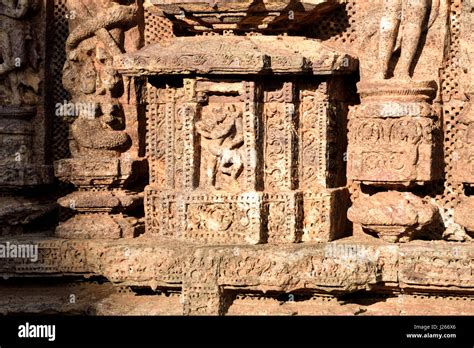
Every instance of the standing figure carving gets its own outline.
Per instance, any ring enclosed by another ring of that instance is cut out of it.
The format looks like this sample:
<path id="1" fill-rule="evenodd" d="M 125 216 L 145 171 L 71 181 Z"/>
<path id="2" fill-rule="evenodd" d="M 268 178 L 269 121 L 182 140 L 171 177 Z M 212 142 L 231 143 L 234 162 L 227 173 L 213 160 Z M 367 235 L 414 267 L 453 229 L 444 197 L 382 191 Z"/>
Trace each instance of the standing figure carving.
<path id="1" fill-rule="evenodd" d="M 32 87 L 35 93 L 37 92 L 37 83 L 33 83 L 32 79 L 24 80 L 20 74 L 21 70 L 28 66 L 36 70 L 38 61 L 38 54 L 34 48 L 30 44 L 34 41 L 30 25 L 27 21 L 23 20 L 31 11 L 36 9 L 36 0 L 0 0 L 0 79 L 4 80 L 0 87 L 5 89 L 5 95 L 10 97 L 9 104 L 18 106 L 26 102 L 29 104 L 34 104 L 34 100 L 26 100 L 22 90 L 21 85 L 28 85 L 28 87 Z"/>
<path id="2" fill-rule="evenodd" d="M 397 45 L 397 41 L 400 40 L 401 49 L 401 53 L 399 61 L 399 69 L 400 73 L 397 77 L 403 80 L 410 79 L 410 73 L 419 48 L 423 32 L 431 26 L 438 14 L 440 2 L 440 0 L 384 0 L 383 9 L 383 15 L 380 25 L 380 32 L 378 56 L 380 65 L 378 78 L 387 79 L 393 55 Z M 430 19 L 428 21 L 428 15 L 431 13 Z"/>

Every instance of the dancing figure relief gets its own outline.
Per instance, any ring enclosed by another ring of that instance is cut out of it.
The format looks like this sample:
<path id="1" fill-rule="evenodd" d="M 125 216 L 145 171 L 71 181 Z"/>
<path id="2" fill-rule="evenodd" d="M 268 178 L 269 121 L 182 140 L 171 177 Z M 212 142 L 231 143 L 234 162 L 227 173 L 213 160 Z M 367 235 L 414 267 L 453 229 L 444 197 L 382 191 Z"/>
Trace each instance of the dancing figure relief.
<path id="1" fill-rule="evenodd" d="M 242 128 L 242 112 L 233 104 L 226 104 L 228 105 L 213 108 L 211 112 L 205 113 L 202 120 L 196 123 L 196 128 L 198 133 L 207 140 L 205 147 L 207 151 L 206 163 L 206 169 L 207 185 L 210 187 L 216 187 L 216 179 L 219 173 L 229 176 L 232 180 L 236 181 L 243 169 L 243 163 L 240 149 L 244 143 Z"/>

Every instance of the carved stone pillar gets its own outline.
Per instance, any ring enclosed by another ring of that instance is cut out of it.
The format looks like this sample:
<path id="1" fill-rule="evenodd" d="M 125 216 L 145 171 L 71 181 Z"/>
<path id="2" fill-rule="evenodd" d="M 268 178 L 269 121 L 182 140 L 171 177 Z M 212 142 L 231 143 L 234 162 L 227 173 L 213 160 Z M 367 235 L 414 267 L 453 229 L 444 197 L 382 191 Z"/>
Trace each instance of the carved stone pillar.
<path id="1" fill-rule="evenodd" d="M 63 210 L 75 215 L 71 218 L 61 223 L 56 230 L 56 235 L 66 238 L 111 238 L 132 237 L 138 234 L 142 224 L 137 211 L 144 197 L 137 189 L 136 182 L 145 172 L 141 155 L 139 131 L 139 95 L 136 81 L 132 79 L 123 79 L 113 67 L 114 56 L 138 49 L 141 43 L 141 38 L 137 26 L 137 17 L 140 12 L 136 4 L 130 5 L 121 5 L 113 0 L 102 2 L 68 0 L 69 11 L 75 15 L 70 17 L 70 34 L 66 43 L 67 60 L 64 68 L 63 83 L 65 87 L 72 96 L 73 114 L 76 118 L 71 127 L 71 136 L 70 148 L 73 158 L 60 160 L 55 163 L 56 174 L 60 179 L 74 184 L 78 190 L 58 200 Z"/>
<path id="2" fill-rule="evenodd" d="M 440 123 L 441 116 L 439 71 L 443 65 L 444 53 L 437 49 L 445 45 L 447 7 L 445 2 L 390 0 L 383 0 L 381 6 L 379 32 L 374 43 L 377 47 L 375 54 L 369 53 L 362 64 L 361 81 L 358 85 L 361 103 L 351 109 L 349 117 L 348 179 L 360 184 L 365 193 L 355 201 L 348 214 L 355 227 L 376 235 L 389 242 L 408 241 L 422 234 L 431 233 L 430 228 L 441 219 L 433 198 L 424 196 L 419 187 L 427 187 L 443 178 L 442 148 L 443 140 Z M 432 62 L 428 67 L 427 60 Z"/>
<path id="3" fill-rule="evenodd" d="M 27 226 L 38 218 L 52 211 L 55 206 L 48 202 L 42 204 L 34 198 L 39 192 L 40 187 L 51 183 L 53 168 L 46 163 L 47 116 L 45 110 L 45 45 L 46 5 L 45 1 L 20 0 L 16 2 L 6 2 L 0 8 L 0 80 L 0 234 L 22 233 Z"/>
<path id="4" fill-rule="evenodd" d="M 361 184 L 392 189 L 410 188 L 417 184 L 422 185 L 441 178 L 440 151 L 440 134 L 438 114 L 432 107 L 432 102 L 436 92 L 436 85 L 434 81 L 421 82 L 411 81 L 409 85 L 403 81 L 393 79 L 362 82 L 358 85 L 361 98 L 361 105 L 351 108 L 349 120 L 349 155 L 348 178 Z M 412 239 L 428 225 L 435 222 L 438 216 L 437 209 L 428 202 L 408 192 L 379 192 L 372 196 L 362 196 L 349 211 L 349 219 L 366 230 L 377 234 L 381 238 L 390 242 L 405 241 Z"/>

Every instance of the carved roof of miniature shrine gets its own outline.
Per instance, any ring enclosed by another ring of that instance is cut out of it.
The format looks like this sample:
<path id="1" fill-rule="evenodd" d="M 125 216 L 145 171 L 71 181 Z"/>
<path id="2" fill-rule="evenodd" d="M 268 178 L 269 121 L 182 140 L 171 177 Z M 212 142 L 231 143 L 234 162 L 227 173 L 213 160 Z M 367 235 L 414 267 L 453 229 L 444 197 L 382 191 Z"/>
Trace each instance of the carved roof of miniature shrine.
<path id="1" fill-rule="evenodd" d="M 348 73 L 354 71 L 357 67 L 357 60 L 345 53 L 336 51 L 315 40 L 307 39 L 302 37 L 276 36 L 217 36 L 176 37 L 171 44 L 164 45 L 156 44 L 150 45 L 137 52 L 122 55 L 115 57 L 115 66 L 118 71 L 126 75 L 141 76 L 176 74 L 249 74 L 307 74 L 324 75 L 338 73 Z"/>
<path id="2" fill-rule="evenodd" d="M 322 15 L 338 7 L 344 0 L 263 0 L 259 1 L 251 0 L 149 0 L 152 4 L 169 16 L 177 26 L 188 28 L 193 31 L 201 31 L 227 29 L 232 30 L 264 30 L 268 28 L 295 26 L 303 24 L 308 21 L 314 21 Z"/>

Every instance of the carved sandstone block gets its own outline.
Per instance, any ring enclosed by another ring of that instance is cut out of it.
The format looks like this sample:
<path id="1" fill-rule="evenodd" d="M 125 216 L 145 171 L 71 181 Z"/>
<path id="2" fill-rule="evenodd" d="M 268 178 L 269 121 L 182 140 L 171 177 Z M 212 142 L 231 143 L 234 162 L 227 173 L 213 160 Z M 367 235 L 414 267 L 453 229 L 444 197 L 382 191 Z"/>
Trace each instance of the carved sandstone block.
<path id="1" fill-rule="evenodd" d="M 346 188 L 341 188 L 337 189 L 329 189 L 318 192 L 305 192 L 303 195 L 303 212 L 304 210 L 302 241 L 307 242 L 323 242 L 332 241 L 343 237 L 347 235 L 349 231 L 346 215 L 349 204 L 349 194 Z"/>
<path id="2" fill-rule="evenodd" d="M 388 242 L 407 242 L 425 231 L 422 230 L 439 219 L 439 215 L 438 208 L 428 200 L 420 198 L 409 192 L 402 192 L 390 191 L 388 192 L 381 192 L 371 196 L 365 195 L 356 200 L 348 212 L 348 216 L 351 221 L 362 226 L 367 231 L 374 233 L 382 239 Z"/>
<path id="3" fill-rule="evenodd" d="M 262 239 L 261 213 L 263 196 L 259 193 L 244 193 L 240 194 L 195 192 L 189 194 L 158 191 L 152 187 L 148 187 L 145 194 L 146 219 L 147 233 L 177 239 L 209 244 L 258 244 Z"/>
<path id="4" fill-rule="evenodd" d="M 469 197 L 464 200 L 455 208 L 454 215 L 455 222 L 465 228 L 468 233 L 473 234 L 474 232 L 474 197 Z"/>
<path id="5" fill-rule="evenodd" d="M 362 99 L 361 105 L 353 107 L 350 113 L 348 155 L 349 153 L 348 178 L 366 184 L 388 186 L 398 185 L 409 186 L 415 183 L 422 184 L 438 179 L 441 174 L 439 167 L 440 130 L 437 115 L 430 104 L 436 86 L 431 82 L 415 82 L 411 85 L 406 82 L 394 80 L 380 80 L 360 83 L 359 88 Z"/>
<path id="6" fill-rule="evenodd" d="M 459 119 L 458 130 L 456 140 L 456 148 L 453 155 L 454 159 L 455 171 L 453 172 L 456 182 L 463 183 L 470 185 L 474 185 L 474 108 L 472 100 L 465 103 L 465 107 Z M 471 94 L 471 99 L 474 95 L 474 94 Z"/>

